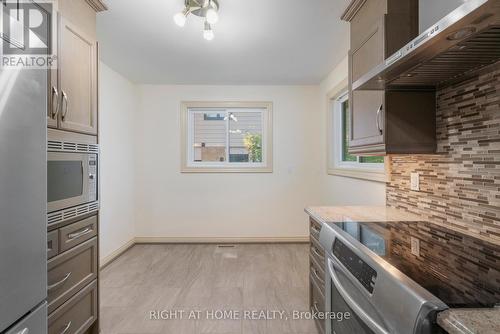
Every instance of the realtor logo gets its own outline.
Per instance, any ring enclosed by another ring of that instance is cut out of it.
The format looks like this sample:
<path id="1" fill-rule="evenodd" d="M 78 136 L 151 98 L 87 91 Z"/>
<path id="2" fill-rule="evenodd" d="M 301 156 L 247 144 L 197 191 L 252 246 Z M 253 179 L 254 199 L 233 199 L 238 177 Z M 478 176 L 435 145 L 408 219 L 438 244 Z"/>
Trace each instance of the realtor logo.
<path id="1" fill-rule="evenodd" d="M 34 2 L 30 0 L 1 0 L 1 20 L 2 54 L 1 67 L 53 68 L 52 46 L 53 36 L 51 36 L 52 32 L 52 14 L 53 6 L 52 1 L 48 0 Z"/>

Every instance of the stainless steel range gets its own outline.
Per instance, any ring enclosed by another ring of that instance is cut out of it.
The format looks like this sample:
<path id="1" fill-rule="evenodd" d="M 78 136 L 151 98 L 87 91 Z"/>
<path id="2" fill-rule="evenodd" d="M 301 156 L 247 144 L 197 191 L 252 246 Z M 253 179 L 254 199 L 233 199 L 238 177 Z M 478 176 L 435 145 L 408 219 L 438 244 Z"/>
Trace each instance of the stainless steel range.
<path id="1" fill-rule="evenodd" d="M 348 222 L 324 224 L 320 234 L 320 241 L 328 255 L 325 261 L 326 303 L 326 311 L 335 314 L 346 313 L 351 316 L 327 320 L 326 333 L 348 334 L 377 333 L 439 333 L 440 331 L 435 323 L 437 313 L 450 307 L 492 307 L 500 303 L 500 270 L 497 258 L 500 253 L 499 247 L 433 224 L 409 222 L 373 223 Z"/>

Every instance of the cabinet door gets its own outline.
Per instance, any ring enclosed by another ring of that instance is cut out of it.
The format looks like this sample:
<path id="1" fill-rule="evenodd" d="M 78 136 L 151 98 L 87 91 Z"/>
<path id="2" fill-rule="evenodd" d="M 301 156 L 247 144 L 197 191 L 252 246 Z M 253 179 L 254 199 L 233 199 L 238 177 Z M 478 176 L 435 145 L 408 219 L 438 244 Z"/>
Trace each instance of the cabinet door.
<path id="1" fill-rule="evenodd" d="M 385 93 L 382 91 L 352 91 L 351 84 L 379 64 L 383 62 L 385 57 L 384 46 L 384 25 L 385 19 L 383 18 L 370 28 L 366 30 L 365 38 L 358 48 L 350 51 L 349 56 L 349 65 L 350 119 L 350 136 L 349 151 L 354 154 L 357 153 L 362 153 L 368 145 L 372 151 L 374 146 L 378 146 L 383 149 L 384 139 L 383 131 L 384 125 L 384 121 L 383 117 Z"/>
<path id="2" fill-rule="evenodd" d="M 59 72 L 60 102 L 60 128 L 66 130 L 91 134 L 97 134 L 97 83 L 96 79 L 97 45 L 95 38 L 91 38 L 78 28 L 67 20 L 60 16 L 59 29 Z"/>

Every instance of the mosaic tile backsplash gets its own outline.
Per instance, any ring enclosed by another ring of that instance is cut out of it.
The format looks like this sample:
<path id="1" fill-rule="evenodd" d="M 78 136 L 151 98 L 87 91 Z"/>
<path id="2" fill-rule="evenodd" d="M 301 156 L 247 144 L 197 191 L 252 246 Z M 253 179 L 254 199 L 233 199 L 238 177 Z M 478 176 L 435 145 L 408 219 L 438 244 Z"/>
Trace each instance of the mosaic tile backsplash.
<path id="1" fill-rule="evenodd" d="M 437 129 L 438 146 L 436 155 L 407 155 L 391 157 L 391 173 L 390 180 L 387 184 L 387 205 L 419 214 L 427 219 L 460 231 L 500 244 L 500 63 L 497 63 L 489 72 L 452 86 L 445 88 L 438 92 Z M 410 191 L 410 176 L 411 172 L 418 172 L 420 176 L 420 192 Z"/>

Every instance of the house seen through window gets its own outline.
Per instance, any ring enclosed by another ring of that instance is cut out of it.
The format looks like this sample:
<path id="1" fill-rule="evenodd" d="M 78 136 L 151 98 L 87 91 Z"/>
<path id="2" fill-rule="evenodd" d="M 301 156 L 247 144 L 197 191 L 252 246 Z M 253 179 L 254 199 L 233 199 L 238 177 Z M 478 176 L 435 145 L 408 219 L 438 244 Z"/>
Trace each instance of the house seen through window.
<path id="1" fill-rule="evenodd" d="M 267 167 L 269 163 L 266 153 L 270 150 L 268 139 L 270 135 L 268 126 L 270 109 L 257 107 L 227 107 L 221 108 L 199 107 L 187 108 L 187 167 L 198 168 L 260 168 Z"/>

